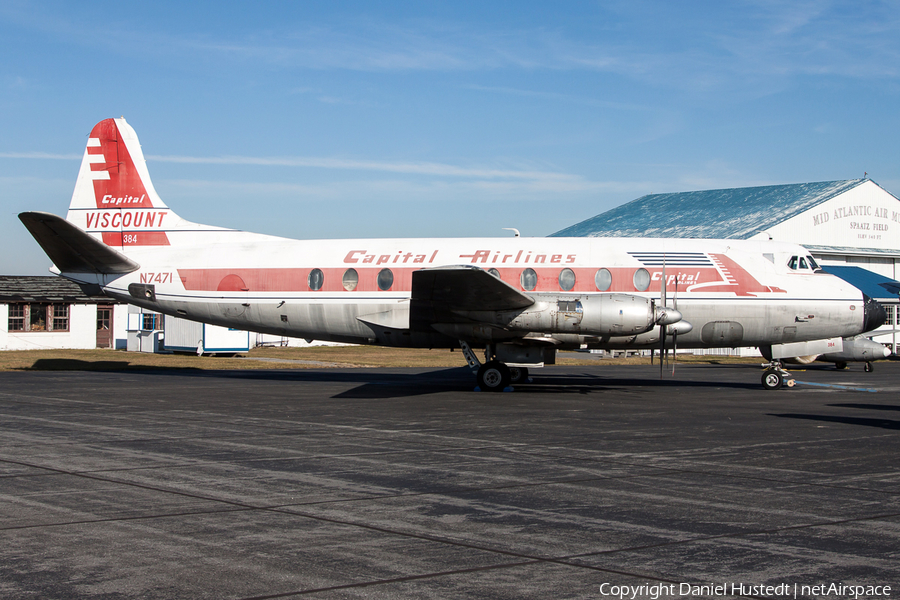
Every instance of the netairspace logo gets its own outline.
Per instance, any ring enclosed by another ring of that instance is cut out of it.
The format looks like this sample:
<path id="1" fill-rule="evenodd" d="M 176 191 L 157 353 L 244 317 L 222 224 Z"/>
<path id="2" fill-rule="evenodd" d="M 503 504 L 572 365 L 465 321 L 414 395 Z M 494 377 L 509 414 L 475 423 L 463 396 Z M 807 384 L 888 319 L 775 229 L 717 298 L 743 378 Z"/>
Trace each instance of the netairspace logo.
<path id="1" fill-rule="evenodd" d="M 862 598 L 889 598 L 891 594 L 891 586 L 879 585 L 865 585 L 837 583 L 815 584 L 784 583 L 773 585 L 738 583 L 704 584 L 681 583 L 677 584 L 627 585 L 601 584 L 599 591 L 601 596 L 617 598 L 621 600 L 634 600 L 638 598 L 656 600 L 667 598 L 734 596 L 756 596 L 796 598 L 814 597 L 858 600 Z"/>

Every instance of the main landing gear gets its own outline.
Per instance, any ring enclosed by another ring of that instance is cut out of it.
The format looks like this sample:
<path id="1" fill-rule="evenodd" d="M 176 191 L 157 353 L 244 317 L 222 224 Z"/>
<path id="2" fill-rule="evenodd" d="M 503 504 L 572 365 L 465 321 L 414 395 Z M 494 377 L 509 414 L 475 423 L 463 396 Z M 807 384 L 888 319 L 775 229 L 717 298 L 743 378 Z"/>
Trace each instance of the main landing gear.
<path id="1" fill-rule="evenodd" d="M 470 369 L 475 373 L 478 386 L 482 391 L 500 392 L 506 390 L 512 384 L 525 383 L 529 381 L 527 367 L 509 366 L 499 360 L 488 360 L 484 364 L 480 364 L 474 352 L 466 342 L 460 340 L 460 345 Z"/>
<path id="2" fill-rule="evenodd" d="M 873 372 L 874 368 L 871 361 L 866 361 L 864 367 L 864 371 L 868 373 Z M 847 369 L 847 362 L 835 362 L 835 368 L 839 370 Z"/>
<path id="3" fill-rule="evenodd" d="M 780 361 L 774 361 L 761 365 L 766 368 L 761 379 L 762 386 L 768 390 L 776 390 L 781 388 L 786 385 L 788 387 L 793 387 L 796 383 L 791 374 L 784 369 Z"/>
<path id="4" fill-rule="evenodd" d="M 476 375 L 476 377 L 480 388 L 485 391 L 502 391 L 508 387 L 511 381 L 511 375 L 510 368 L 503 363 L 498 361 L 490 361 L 480 366 Z"/>

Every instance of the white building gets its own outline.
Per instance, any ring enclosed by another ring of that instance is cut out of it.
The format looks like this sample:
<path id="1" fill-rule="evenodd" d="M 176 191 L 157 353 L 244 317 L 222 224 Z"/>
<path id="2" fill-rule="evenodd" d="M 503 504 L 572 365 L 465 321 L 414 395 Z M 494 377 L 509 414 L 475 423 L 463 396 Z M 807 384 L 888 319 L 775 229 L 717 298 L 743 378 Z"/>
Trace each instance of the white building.
<path id="1" fill-rule="evenodd" d="M 109 298 L 86 296 L 78 285 L 57 277 L 0 276 L 0 350 L 22 350 L 55 348 L 78 349 L 107 348 L 126 348 L 126 307 Z"/>

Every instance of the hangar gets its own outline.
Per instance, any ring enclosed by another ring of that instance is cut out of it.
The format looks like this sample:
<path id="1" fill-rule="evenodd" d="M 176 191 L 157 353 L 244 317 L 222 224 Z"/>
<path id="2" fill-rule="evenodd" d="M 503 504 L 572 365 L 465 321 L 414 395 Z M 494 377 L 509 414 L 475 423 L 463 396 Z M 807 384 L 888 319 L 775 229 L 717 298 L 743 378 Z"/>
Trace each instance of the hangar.
<path id="1" fill-rule="evenodd" d="M 556 232 L 550 237 L 646 237 L 766 239 L 799 243 L 806 247 L 823 268 L 845 279 L 885 305 L 888 316 L 886 324 L 875 332 L 874 339 L 896 351 L 895 316 L 900 314 L 900 285 L 896 282 L 900 260 L 900 200 L 871 179 L 864 179 L 656 194 L 647 195 Z"/>

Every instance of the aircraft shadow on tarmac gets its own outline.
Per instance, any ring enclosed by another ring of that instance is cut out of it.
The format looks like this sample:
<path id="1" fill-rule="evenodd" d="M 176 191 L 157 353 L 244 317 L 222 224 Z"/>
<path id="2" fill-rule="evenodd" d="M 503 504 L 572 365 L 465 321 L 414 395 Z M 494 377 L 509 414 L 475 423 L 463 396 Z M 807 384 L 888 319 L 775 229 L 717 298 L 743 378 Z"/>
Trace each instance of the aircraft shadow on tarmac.
<path id="1" fill-rule="evenodd" d="M 350 389 L 334 394 L 334 398 L 376 398 L 410 397 L 445 392 L 470 392 L 475 390 L 474 378 L 468 367 L 459 367 L 408 372 L 398 369 L 353 368 L 297 369 L 209 370 L 190 367 L 169 367 L 165 368 L 130 366 L 127 361 L 84 361 L 72 359 L 40 359 L 29 370 L 49 371 L 64 370 L 101 372 L 136 373 L 144 375 L 172 375 L 196 377 L 316 383 L 349 383 L 358 385 Z M 596 373 L 587 373 L 574 366 L 569 372 L 557 374 L 547 370 L 532 374 L 532 383 L 515 385 L 513 394 L 522 395 L 544 394 L 565 395 L 631 390 L 639 388 L 715 388 L 760 390 L 756 374 L 739 381 L 728 381 L 712 376 L 707 380 L 702 380 L 674 377 L 667 371 L 661 379 L 655 367 L 637 370 L 632 377 L 623 377 L 621 370 L 613 369 Z M 482 392 L 484 396 L 492 397 L 490 392 Z"/>
<path id="2" fill-rule="evenodd" d="M 195 377 L 306 383 L 334 383 L 359 384 L 354 387 L 334 394 L 332 398 L 388 398 L 420 396 L 445 392 L 471 392 L 475 390 L 474 376 L 466 366 L 442 369 L 406 371 L 401 369 L 340 369 L 242 370 L 206 370 L 192 369 L 126 370 L 133 373 Z M 655 370 L 643 370 L 632 377 L 622 377 L 620 372 L 609 371 L 611 376 L 581 372 L 556 373 L 545 372 L 532 378 L 532 383 L 512 386 L 516 395 L 530 395 L 539 394 L 566 395 L 616 391 L 627 391 L 639 388 L 706 388 L 749 389 L 762 391 L 755 376 L 749 377 L 744 381 L 725 381 L 712 377 L 708 380 L 685 379 L 673 378 L 668 372 L 662 380 Z M 480 396 L 501 399 L 509 395 L 480 392 Z"/>
<path id="3" fill-rule="evenodd" d="M 890 419 L 829 415 L 802 414 L 796 413 L 784 413 L 767 415 L 781 418 L 800 419 L 860 426 L 880 428 L 890 430 L 900 430 L 900 421 Z M 871 405 L 829 405 L 832 406 L 847 406 L 855 408 L 869 408 Z M 887 410 L 897 410 L 897 407 L 891 407 Z M 884 409 L 884 407 L 878 407 L 878 409 Z"/>
<path id="4" fill-rule="evenodd" d="M 861 403 L 844 403 L 842 404 L 830 404 L 827 406 L 845 408 L 855 408 L 869 410 L 881 410 L 900 411 L 900 405 L 885 405 Z"/>

